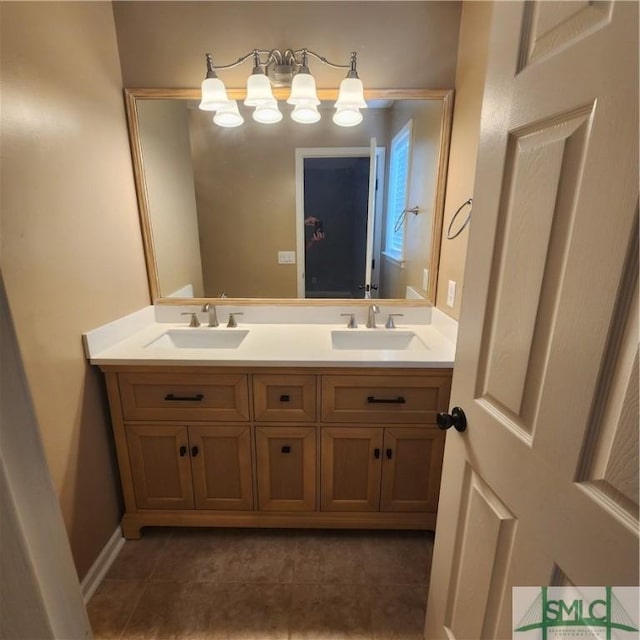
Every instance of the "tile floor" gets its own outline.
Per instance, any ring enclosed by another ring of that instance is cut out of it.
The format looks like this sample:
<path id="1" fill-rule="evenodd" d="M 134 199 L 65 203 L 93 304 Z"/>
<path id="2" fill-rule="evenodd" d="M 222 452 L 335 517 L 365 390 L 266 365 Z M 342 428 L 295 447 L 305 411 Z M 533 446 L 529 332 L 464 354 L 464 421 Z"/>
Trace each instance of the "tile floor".
<path id="1" fill-rule="evenodd" d="M 146 529 L 141 540 L 126 542 L 114 564 L 88 604 L 88 612 L 96 640 L 117 639 L 280 640 L 421 640 L 433 542 L 432 532 L 338 531 L 225 529 Z"/>

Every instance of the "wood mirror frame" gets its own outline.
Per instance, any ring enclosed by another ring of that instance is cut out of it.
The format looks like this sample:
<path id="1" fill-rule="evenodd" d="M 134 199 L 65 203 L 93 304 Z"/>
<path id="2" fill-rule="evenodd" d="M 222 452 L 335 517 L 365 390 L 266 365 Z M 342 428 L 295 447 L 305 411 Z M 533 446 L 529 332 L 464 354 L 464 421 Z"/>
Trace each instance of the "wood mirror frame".
<path id="1" fill-rule="evenodd" d="M 207 301 L 222 301 L 239 305 L 274 304 L 299 305 L 367 305 L 372 302 L 368 299 L 257 298 L 188 298 L 160 297 L 161 290 L 152 230 L 139 127 L 137 100 L 159 99 L 200 100 L 200 89 L 126 88 L 124 94 L 137 197 L 151 302 L 171 305 L 202 304 Z M 434 304 L 437 284 L 442 228 L 444 213 L 444 202 L 453 110 L 453 90 L 403 89 L 365 90 L 365 100 L 442 100 L 441 137 L 437 158 L 435 198 L 431 223 L 431 246 L 429 263 L 424 267 L 430 269 L 426 300 L 377 298 L 386 305 L 430 306 Z M 319 100 L 336 100 L 337 90 L 326 90 L 318 89 Z M 227 89 L 229 99 L 244 99 L 245 89 Z M 278 100 L 287 99 L 288 89 L 274 89 L 274 95 Z"/>

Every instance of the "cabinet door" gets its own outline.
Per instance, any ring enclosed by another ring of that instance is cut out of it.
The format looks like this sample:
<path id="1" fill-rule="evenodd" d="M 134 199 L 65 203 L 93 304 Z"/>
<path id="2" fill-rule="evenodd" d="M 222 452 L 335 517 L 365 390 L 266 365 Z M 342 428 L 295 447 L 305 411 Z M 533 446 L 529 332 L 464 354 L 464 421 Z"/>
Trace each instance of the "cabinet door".
<path id="1" fill-rule="evenodd" d="M 341 427 L 323 427 L 322 431 L 321 454 L 321 507 L 323 511 L 378 511 L 380 495 L 381 453 L 383 438 L 383 428 Z"/>
<path id="2" fill-rule="evenodd" d="M 258 490 L 258 505 L 260 510 L 271 511 L 315 511 L 316 495 L 316 427 L 256 427 L 256 447 Z"/>
<path id="3" fill-rule="evenodd" d="M 437 508 L 445 435 L 442 431 L 432 428 L 393 427 L 385 429 L 382 478 L 381 511 L 410 511 L 435 512 Z"/>
<path id="4" fill-rule="evenodd" d="M 248 425 L 234 426 L 200 425 L 202 426 L 188 426 L 195 506 L 198 509 L 233 510 L 253 510 L 252 472 L 251 467 L 251 444 L 250 429 Z"/>
<path id="5" fill-rule="evenodd" d="M 192 509 L 194 505 L 188 443 L 188 436 L 186 426 L 146 425 L 126 425 L 126 434 L 137 509 Z"/>

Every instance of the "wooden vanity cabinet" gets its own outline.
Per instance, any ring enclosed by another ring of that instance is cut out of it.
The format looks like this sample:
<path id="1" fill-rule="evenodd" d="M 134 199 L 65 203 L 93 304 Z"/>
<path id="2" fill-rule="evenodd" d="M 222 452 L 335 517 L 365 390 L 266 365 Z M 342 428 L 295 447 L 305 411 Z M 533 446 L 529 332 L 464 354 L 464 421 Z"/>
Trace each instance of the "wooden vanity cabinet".
<path id="1" fill-rule="evenodd" d="M 330 511 L 436 512 L 437 507 L 441 465 L 444 448 L 444 434 L 433 427 L 404 427 L 394 428 L 366 427 L 322 427 L 322 510 Z"/>
<path id="2" fill-rule="evenodd" d="M 159 424 L 131 424 L 124 426 L 129 453 L 133 488 L 137 509 L 202 509 L 253 510 L 253 499 L 251 457 L 251 439 L 249 426 L 224 426 L 214 425 L 178 426 Z"/>
<path id="3" fill-rule="evenodd" d="M 276 368 L 124 366 L 104 366 L 126 511 L 121 524 L 126 538 L 138 538 L 143 526 L 212 526 L 434 529 L 435 525 L 445 433 L 436 428 L 436 413 L 448 410 L 451 371 L 438 369 Z"/>

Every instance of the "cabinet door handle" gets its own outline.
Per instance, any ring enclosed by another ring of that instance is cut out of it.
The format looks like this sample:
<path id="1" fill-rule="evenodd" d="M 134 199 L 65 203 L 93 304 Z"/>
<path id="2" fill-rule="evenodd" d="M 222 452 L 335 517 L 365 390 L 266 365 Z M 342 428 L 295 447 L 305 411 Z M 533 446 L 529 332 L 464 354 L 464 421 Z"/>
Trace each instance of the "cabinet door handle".
<path id="1" fill-rule="evenodd" d="M 282 446 L 281 451 L 281 452 L 285 454 L 289 454 L 291 451 L 291 447 L 288 445 Z"/>
<path id="2" fill-rule="evenodd" d="M 204 399 L 204 394 L 197 394 L 193 396 L 177 396 L 172 393 L 170 393 L 165 396 L 165 401 L 172 401 L 199 402 Z"/>
<path id="3" fill-rule="evenodd" d="M 381 450 L 379 448 L 375 448 L 374 451 L 374 458 L 376 459 L 380 459 Z"/>
<path id="4" fill-rule="evenodd" d="M 290 396 L 287 394 L 283 394 L 281 395 L 280 396 L 280 402 L 289 402 L 290 400 Z"/>
<path id="5" fill-rule="evenodd" d="M 187 447 L 183 445 L 179 449 L 179 453 L 180 457 L 184 457 L 186 455 L 187 451 Z"/>
<path id="6" fill-rule="evenodd" d="M 199 452 L 199 448 L 197 446 L 193 446 L 191 450 L 192 457 L 196 457 L 197 456 Z"/>
<path id="7" fill-rule="evenodd" d="M 381 403 L 388 404 L 405 404 L 405 398 L 401 396 L 397 396 L 396 398 L 377 398 L 374 396 L 368 396 L 367 402 L 371 404 Z"/>
<path id="8" fill-rule="evenodd" d="M 387 448 L 386 451 L 386 455 L 387 459 L 391 460 L 393 456 L 393 453 L 391 448 Z"/>

